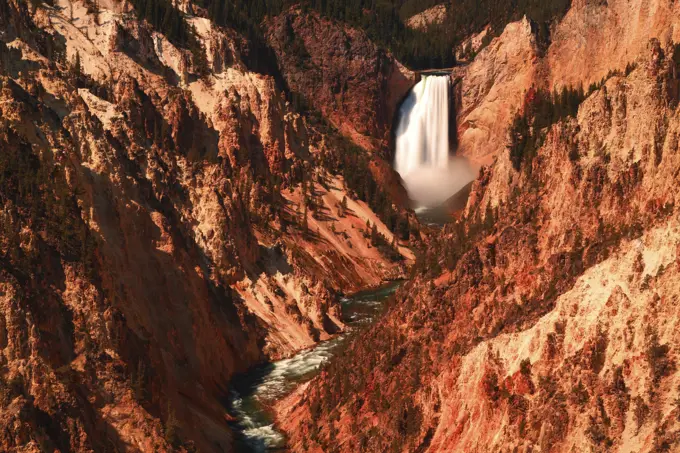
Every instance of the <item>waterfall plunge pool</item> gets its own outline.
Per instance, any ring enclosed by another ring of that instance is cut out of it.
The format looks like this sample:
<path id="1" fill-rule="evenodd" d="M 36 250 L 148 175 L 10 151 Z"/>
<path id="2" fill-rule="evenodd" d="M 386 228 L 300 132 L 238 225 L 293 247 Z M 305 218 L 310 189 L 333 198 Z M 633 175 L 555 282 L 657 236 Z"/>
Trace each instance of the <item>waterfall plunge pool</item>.
<path id="1" fill-rule="evenodd" d="M 349 328 L 347 332 L 287 359 L 258 366 L 241 375 L 235 376 L 231 383 L 231 389 L 228 402 L 228 411 L 236 420 L 232 425 L 237 435 L 236 451 L 260 453 L 286 450 L 286 438 L 276 430 L 272 410 L 274 404 L 289 394 L 299 385 L 315 377 L 322 367 L 351 337 L 353 332 L 362 326 L 371 323 L 382 310 L 384 303 L 397 289 L 402 282 L 393 282 L 376 289 L 362 292 L 341 300 L 343 320 Z"/>

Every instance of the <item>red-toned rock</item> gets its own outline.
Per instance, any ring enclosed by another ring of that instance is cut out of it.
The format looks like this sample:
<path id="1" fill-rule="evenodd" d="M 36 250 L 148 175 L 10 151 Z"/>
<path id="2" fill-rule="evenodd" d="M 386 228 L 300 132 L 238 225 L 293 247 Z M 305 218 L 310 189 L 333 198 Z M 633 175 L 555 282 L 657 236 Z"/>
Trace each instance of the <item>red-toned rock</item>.
<path id="1" fill-rule="evenodd" d="M 266 25 L 269 42 L 279 58 L 279 65 L 282 73 L 292 91 L 301 95 L 307 103 L 320 111 L 336 128 L 362 146 L 379 149 L 387 144 L 395 113 L 399 103 L 416 82 L 415 74 L 400 64 L 387 52 L 370 41 L 364 32 L 321 17 L 315 13 L 303 14 L 299 8 L 294 7 L 286 12 L 267 21 Z"/>
<path id="2" fill-rule="evenodd" d="M 0 451 L 231 451 L 234 443 L 230 417 L 222 403 L 233 375 L 261 362 L 289 356 L 344 331 L 338 296 L 403 276 L 414 257 L 405 242 L 396 247 L 402 260 L 393 260 L 372 245 L 363 233 L 368 221 L 392 244 L 393 234 L 364 201 L 353 199 L 341 176 L 321 164 L 320 156 L 336 152 L 325 145 L 340 138 L 311 133 L 306 118 L 289 105 L 273 77 L 248 71 L 240 56 L 248 44 L 236 32 L 215 27 L 206 18 L 185 17 L 204 44 L 208 70 L 200 79 L 197 57 L 125 10 L 131 5 L 112 2 L 94 5 L 63 0 L 32 8 L 14 0 L 0 0 L 0 224 L 0 366 Z M 71 67 L 78 56 L 80 68 Z"/>

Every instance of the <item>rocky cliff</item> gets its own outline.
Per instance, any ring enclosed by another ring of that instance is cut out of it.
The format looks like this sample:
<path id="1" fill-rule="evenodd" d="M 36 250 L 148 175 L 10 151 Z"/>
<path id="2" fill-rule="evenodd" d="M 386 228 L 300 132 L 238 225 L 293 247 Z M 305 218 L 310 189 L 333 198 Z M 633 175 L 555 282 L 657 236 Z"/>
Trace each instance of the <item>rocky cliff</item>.
<path id="1" fill-rule="evenodd" d="M 548 75 L 550 84 L 554 86 L 588 84 L 599 81 L 611 71 L 616 70 L 622 71 L 643 52 L 650 38 L 658 39 L 664 46 L 671 42 L 680 42 L 679 15 L 679 4 L 670 0 L 648 1 L 643 0 L 598 2 L 592 1 L 581 0 L 573 1 L 571 10 L 555 28 L 547 57 L 549 64 Z"/>
<path id="2" fill-rule="evenodd" d="M 472 62 L 461 67 L 455 68 L 453 77 L 461 81 L 457 85 L 458 94 L 457 119 L 459 144 L 457 153 L 468 158 L 474 163 L 480 165 L 488 164 L 504 149 L 509 124 L 516 113 L 526 91 L 536 82 L 539 65 L 538 49 L 531 24 L 526 18 L 519 22 L 509 24 L 501 35 L 480 52 Z"/>
<path id="3" fill-rule="evenodd" d="M 301 100 L 318 109 L 342 132 L 364 147 L 378 149 L 387 143 L 397 106 L 416 82 L 415 74 L 403 66 L 388 53 L 371 42 L 365 33 L 314 14 L 303 14 L 300 9 L 294 8 L 272 19 L 267 25 L 269 42 L 279 58 L 281 69 L 290 88 L 301 96 Z"/>
<path id="4" fill-rule="evenodd" d="M 551 90 L 582 86 L 587 90 L 592 83 L 597 83 L 614 71 L 624 71 L 628 65 L 634 62 L 652 38 L 658 39 L 663 46 L 680 40 L 678 29 L 678 4 L 672 0 L 648 1 L 629 1 L 613 0 L 608 2 L 586 1 L 573 1 L 570 9 L 563 19 L 552 26 L 549 38 L 538 38 L 538 26 L 527 19 L 511 24 L 469 63 L 455 69 L 453 77 L 461 79 L 458 95 L 462 103 L 458 112 L 459 153 L 481 165 L 489 165 L 505 148 L 509 123 L 521 106 L 524 94 L 533 86 Z"/>
<path id="5" fill-rule="evenodd" d="M 444 20 L 447 13 L 447 4 L 440 4 L 427 9 L 407 19 L 405 23 L 409 27 L 415 29 L 425 29 L 431 25 L 440 25 Z"/>
<path id="6" fill-rule="evenodd" d="M 0 291 L 0 418 L 2 451 L 231 451 L 232 437 L 221 401 L 232 375 L 259 361 L 285 356 L 342 330 L 337 295 L 402 276 L 412 255 L 390 232 L 404 215 L 365 170 L 371 198 L 348 183 L 330 162 L 337 158 L 339 135 L 332 131 L 323 137 L 291 104 L 273 76 L 248 69 L 248 41 L 233 30 L 215 27 L 200 15 L 183 18 L 202 45 L 192 49 L 173 41 L 136 16 L 132 5 L 123 1 L 26 3 L 0 0 L 0 201 L 2 208 Z M 392 215 L 383 222 L 368 205 L 378 198 Z M 387 247 L 373 241 L 366 224 L 374 225 Z M 352 148 L 356 160 L 366 159 L 361 148 Z"/>
<path id="7" fill-rule="evenodd" d="M 279 405 L 280 423 L 289 434 L 294 451 L 671 451 L 679 449 L 678 385 L 677 288 L 679 229 L 675 185 L 680 166 L 677 143 L 679 127 L 675 49 L 653 40 L 637 56 L 635 69 L 613 75 L 581 104 L 576 117 L 564 120 L 542 131 L 539 150 L 515 170 L 506 151 L 483 169 L 473 187 L 464 220 L 445 228 L 416 266 L 416 277 L 398 293 L 384 318 L 361 335 L 321 376 Z M 516 108 L 527 108 L 523 99 Z"/>

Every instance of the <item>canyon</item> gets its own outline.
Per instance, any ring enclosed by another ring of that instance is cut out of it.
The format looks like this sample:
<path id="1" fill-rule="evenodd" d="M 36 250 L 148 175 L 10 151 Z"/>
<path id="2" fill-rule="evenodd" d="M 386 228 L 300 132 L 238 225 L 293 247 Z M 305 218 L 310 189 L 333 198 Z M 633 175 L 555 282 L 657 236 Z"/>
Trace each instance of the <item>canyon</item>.
<path id="1" fill-rule="evenodd" d="M 421 73 L 398 61 L 374 29 L 340 21 L 304 2 L 261 3 L 261 22 L 221 21 L 211 1 L 0 0 L 0 450 L 9 452 L 242 451 L 242 379 L 254 386 L 262 369 L 278 372 L 303 364 L 263 405 L 278 446 L 296 452 L 677 451 L 680 447 L 679 298 L 680 224 L 678 213 L 680 62 L 680 5 L 671 0 L 573 0 L 567 12 L 545 26 L 527 17 L 495 30 L 488 24 L 461 42 L 471 49 L 456 67 Z M 414 167 L 450 168 L 453 155 L 472 169 L 449 177 L 457 189 L 474 180 L 443 208 L 457 211 L 444 225 L 430 226 L 411 209 L 419 205 L 407 176 Z M 413 30 L 441 30 L 457 6 L 443 2 L 404 21 Z M 403 282 L 390 298 L 358 293 L 394 281 Z M 377 303 L 381 304 L 357 325 L 351 301 Z M 243 14 L 255 14 L 239 1 Z"/>
<path id="2" fill-rule="evenodd" d="M 385 315 L 317 378 L 277 405 L 280 424 L 289 435 L 293 451 L 677 451 L 679 430 L 677 357 L 678 351 L 676 300 L 678 221 L 676 209 L 678 72 L 677 48 L 673 45 L 672 2 L 575 2 L 561 23 L 555 26 L 548 49 L 542 49 L 528 19 L 510 25 L 468 64 L 453 71 L 460 91 L 458 109 L 459 152 L 482 164 L 461 221 L 445 227 L 439 236 L 432 239 L 412 278 L 399 292 Z M 517 164 L 507 150 L 515 113 L 538 111 L 537 89 L 551 90 L 603 80 L 587 93 L 576 114 L 535 132 L 537 146 Z M 600 52 L 583 48 L 574 54 L 579 42 L 603 46 Z M 614 24 L 638 23 L 642 25 L 622 32 Z M 619 40 L 618 35 L 634 30 L 638 38 Z"/>
<path id="3" fill-rule="evenodd" d="M 401 206 L 399 188 L 384 192 L 377 180 L 395 177 L 388 165 L 379 166 L 369 152 L 353 145 L 333 126 L 334 110 L 314 123 L 294 109 L 273 74 L 251 70 L 250 42 L 233 30 L 215 27 L 205 17 L 191 16 L 187 20 L 205 46 L 205 62 L 136 17 L 131 3 L 112 1 L 93 4 L 63 0 L 34 7 L 15 0 L 0 1 L 0 98 L 2 155 L 2 260 L 0 333 L 2 385 L 0 450 L 9 451 L 226 451 L 235 443 L 226 408 L 220 401 L 233 375 L 265 361 L 287 357 L 345 330 L 339 311 L 339 295 L 403 277 L 414 256 L 409 247 L 411 214 Z M 400 67 L 359 35 L 346 37 L 385 66 Z M 392 103 L 373 87 L 360 95 L 375 105 Z M 401 80 L 393 90 L 407 90 L 409 85 Z M 347 171 L 362 182 L 347 182 Z M 406 225 L 397 240 L 396 224 Z"/>

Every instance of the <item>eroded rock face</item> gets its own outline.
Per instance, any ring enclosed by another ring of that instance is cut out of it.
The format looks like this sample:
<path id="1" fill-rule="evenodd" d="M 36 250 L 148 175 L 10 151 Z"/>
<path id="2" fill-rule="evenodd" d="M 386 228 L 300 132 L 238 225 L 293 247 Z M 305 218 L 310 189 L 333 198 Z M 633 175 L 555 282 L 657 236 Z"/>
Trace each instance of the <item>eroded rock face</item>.
<path id="1" fill-rule="evenodd" d="M 571 9 L 557 27 L 552 38 L 553 42 L 547 56 L 549 68 L 549 83 L 554 86 L 575 86 L 581 83 L 586 86 L 594 82 L 598 82 L 612 70 L 623 71 L 629 63 L 632 63 L 645 48 L 649 40 L 653 38 L 659 39 L 664 46 L 671 41 L 680 42 L 680 31 L 678 27 L 680 19 L 680 5 L 671 0 L 649 1 L 631 1 L 615 0 L 604 2 L 583 1 L 573 1 Z"/>
<path id="2" fill-rule="evenodd" d="M 470 159 L 475 163 L 483 165 L 491 163 L 494 157 L 505 150 L 508 127 L 517 111 L 525 93 L 536 81 L 539 61 L 536 42 L 529 20 L 509 24 L 499 38 L 495 38 L 469 65 L 454 70 L 454 77 L 461 78 L 458 88 L 459 105 L 457 106 L 459 147 L 457 153 Z"/>
<path id="3" fill-rule="evenodd" d="M 0 146 L 3 172 L 0 247 L 4 262 L 0 273 L 0 418 L 5 429 L 0 436 L 0 451 L 44 451 L 173 450 L 230 451 L 233 439 L 221 401 L 233 374 L 263 360 L 284 357 L 343 330 L 337 295 L 404 275 L 411 252 L 402 246 L 403 262 L 389 261 L 362 233 L 370 221 L 392 242 L 392 233 L 364 203 L 356 200 L 341 178 L 316 164 L 319 154 L 332 152 L 288 103 L 271 76 L 248 72 L 240 57 L 245 41 L 234 32 L 211 27 L 206 19 L 190 19 L 206 46 L 208 73 L 200 78 L 196 58 L 129 14 L 123 4 L 101 2 L 98 19 L 84 4 L 60 0 L 55 8 L 37 8 L 33 15 L 23 2 L 0 2 Z M 304 204 L 311 196 L 316 202 L 303 223 Z M 71 66 L 77 55 L 81 68 Z"/>
<path id="4" fill-rule="evenodd" d="M 294 8 L 266 22 L 268 41 L 278 56 L 281 70 L 291 90 L 302 95 L 305 101 L 317 109 L 345 134 L 361 145 L 376 148 L 387 143 L 397 105 L 415 83 L 415 74 L 401 65 L 389 54 L 372 43 L 364 33 L 320 17 L 314 13 L 302 14 L 300 10 Z"/>
<path id="5" fill-rule="evenodd" d="M 671 188 L 680 165 L 677 141 L 680 124 L 675 74 L 670 50 L 652 40 L 638 59 L 637 68 L 627 76 L 614 76 L 582 104 L 576 118 L 552 126 L 529 171 L 515 172 L 504 153 L 480 175 L 472 190 L 465 226 L 449 226 L 433 243 L 416 278 L 401 290 L 388 315 L 362 336 L 322 375 L 279 406 L 281 426 L 289 433 L 294 451 L 388 451 L 562 451 L 617 450 L 652 451 L 677 449 L 680 424 L 675 400 L 680 376 L 677 365 L 679 339 L 677 335 L 678 257 L 680 226 L 677 217 L 678 192 Z M 367 366 L 348 369 L 349 361 Z"/>
<path id="6" fill-rule="evenodd" d="M 409 18 L 406 22 L 407 26 L 414 29 L 426 29 L 428 26 L 440 24 L 444 21 L 447 13 L 447 8 L 446 4 L 440 4 L 432 7 Z"/>
<path id="7" fill-rule="evenodd" d="M 582 86 L 587 90 L 591 83 L 599 82 L 613 71 L 624 71 L 645 49 L 649 40 L 655 38 L 664 46 L 673 41 L 680 42 L 678 3 L 671 0 L 649 1 L 612 0 L 607 2 L 591 1 L 575 1 L 566 16 L 554 26 L 547 51 L 540 52 L 530 22 L 525 19 L 511 24 L 467 65 L 454 70 L 454 78 L 461 78 L 459 98 L 461 102 L 458 113 L 459 153 L 482 165 L 489 165 L 506 148 L 508 126 L 517 111 L 521 108 L 523 96 L 533 86 L 550 90 Z"/>

